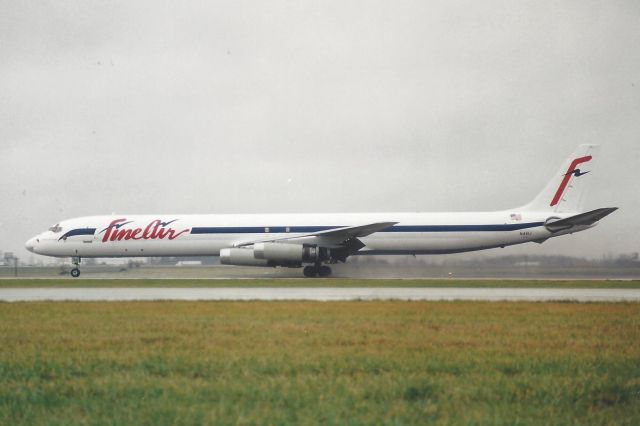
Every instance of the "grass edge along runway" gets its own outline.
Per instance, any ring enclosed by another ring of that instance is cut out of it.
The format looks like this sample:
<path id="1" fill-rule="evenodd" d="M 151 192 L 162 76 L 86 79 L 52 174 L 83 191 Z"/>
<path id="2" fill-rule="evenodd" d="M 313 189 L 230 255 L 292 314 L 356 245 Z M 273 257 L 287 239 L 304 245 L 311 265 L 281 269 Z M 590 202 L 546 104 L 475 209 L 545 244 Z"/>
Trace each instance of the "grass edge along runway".
<path id="1" fill-rule="evenodd" d="M 541 423 L 640 424 L 640 304 L 417 302 L 84 302 L 30 303 L 0 304 L 0 424 L 81 424 L 342 423 L 537 424 Z"/>
<path id="2" fill-rule="evenodd" d="M 98 279 L 36 278 L 38 279 L 0 279 L 0 288 L 38 287 L 61 288 L 91 287 L 102 288 L 144 288 L 148 287 L 159 288 L 211 288 L 234 287 L 284 287 L 288 288 L 299 287 L 413 287 L 462 288 L 615 288 L 640 288 L 640 280 L 534 280 L 466 279 L 349 279 L 339 278 L 317 279 L 299 279 L 293 278 L 275 279 Z"/>

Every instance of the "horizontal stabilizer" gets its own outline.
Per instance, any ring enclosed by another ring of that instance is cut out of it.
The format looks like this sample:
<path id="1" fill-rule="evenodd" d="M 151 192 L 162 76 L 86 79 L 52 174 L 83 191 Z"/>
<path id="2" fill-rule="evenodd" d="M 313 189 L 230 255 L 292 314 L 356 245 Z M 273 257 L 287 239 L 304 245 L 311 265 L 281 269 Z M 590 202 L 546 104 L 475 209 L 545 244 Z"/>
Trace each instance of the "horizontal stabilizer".
<path id="1" fill-rule="evenodd" d="M 556 232 L 568 229 L 574 226 L 590 226 L 617 210 L 617 206 L 613 208 L 602 208 L 591 211 L 551 222 L 545 224 L 545 227 L 551 232 Z"/>

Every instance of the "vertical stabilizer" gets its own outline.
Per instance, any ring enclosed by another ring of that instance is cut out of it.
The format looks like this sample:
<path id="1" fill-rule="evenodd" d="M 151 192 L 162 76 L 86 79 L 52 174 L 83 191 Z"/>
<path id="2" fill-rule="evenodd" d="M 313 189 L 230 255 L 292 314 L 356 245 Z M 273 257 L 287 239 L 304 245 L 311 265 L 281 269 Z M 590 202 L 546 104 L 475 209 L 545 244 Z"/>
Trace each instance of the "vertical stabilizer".
<path id="1" fill-rule="evenodd" d="M 571 156 L 565 161 L 560 169 L 554 176 L 544 189 L 533 201 L 522 208 L 523 210 L 534 211 L 545 211 L 563 213 L 578 212 L 582 211 L 588 185 L 593 177 L 591 172 L 593 168 L 595 157 L 598 149 L 597 145 L 584 144 L 579 146 Z"/>

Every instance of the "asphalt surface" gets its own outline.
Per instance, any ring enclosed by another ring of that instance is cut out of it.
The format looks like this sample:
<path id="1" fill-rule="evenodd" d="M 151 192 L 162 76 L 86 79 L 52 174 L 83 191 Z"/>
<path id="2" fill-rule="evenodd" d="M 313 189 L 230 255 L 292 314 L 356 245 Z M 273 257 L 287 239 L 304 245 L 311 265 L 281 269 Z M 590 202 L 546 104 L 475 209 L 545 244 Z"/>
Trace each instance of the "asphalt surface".
<path id="1" fill-rule="evenodd" d="M 184 301 L 259 300 L 267 301 L 280 300 L 335 301 L 365 300 L 460 301 L 567 301 L 590 302 L 640 302 L 640 289 L 569 289 L 547 288 L 329 288 L 312 287 L 308 288 L 6 288 L 0 289 L 0 301 L 9 302 L 32 301 L 121 301 L 180 300 Z"/>

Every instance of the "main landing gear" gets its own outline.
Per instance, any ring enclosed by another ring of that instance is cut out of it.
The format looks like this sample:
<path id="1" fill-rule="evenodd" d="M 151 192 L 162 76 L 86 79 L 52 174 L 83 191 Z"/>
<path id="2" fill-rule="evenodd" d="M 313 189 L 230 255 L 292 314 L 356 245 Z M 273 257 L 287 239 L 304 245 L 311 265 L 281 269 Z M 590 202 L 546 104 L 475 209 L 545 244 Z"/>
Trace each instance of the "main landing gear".
<path id="1" fill-rule="evenodd" d="M 80 275 L 80 270 L 78 267 L 81 261 L 81 258 L 79 257 L 76 257 L 72 258 L 72 263 L 76 266 L 70 271 L 70 275 L 74 278 L 78 278 Z"/>
<path id="2" fill-rule="evenodd" d="M 324 278 L 330 276 L 332 272 L 330 267 L 325 265 L 311 265 L 304 267 L 303 272 L 304 276 L 309 278 L 318 276 Z"/>

